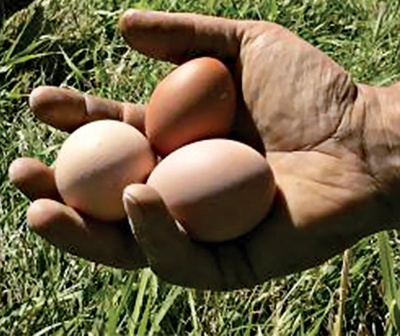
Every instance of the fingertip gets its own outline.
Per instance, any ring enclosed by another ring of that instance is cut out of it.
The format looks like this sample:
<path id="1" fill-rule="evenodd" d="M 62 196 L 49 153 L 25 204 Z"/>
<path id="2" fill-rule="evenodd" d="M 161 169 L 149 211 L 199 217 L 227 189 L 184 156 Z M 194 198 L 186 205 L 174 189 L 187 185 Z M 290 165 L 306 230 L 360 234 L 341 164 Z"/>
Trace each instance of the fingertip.
<path id="1" fill-rule="evenodd" d="M 35 201 L 28 207 L 27 214 L 28 225 L 31 230 L 39 233 L 46 229 L 49 225 L 54 219 L 56 215 L 57 211 L 57 202 L 53 201 L 49 199 L 39 199 Z"/>
<path id="2" fill-rule="evenodd" d="M 135 232 L 135 225 L 141 224 L 143 221 L 143 215 L 141 211 L 137 201 L 140 196 L 141 190 L 142 188 L 140 184 L 133 184 L 126 187 L 123 192 L 123 202 L 125 210 L 128 216 L 128 221 L 132 232 Z"/>
<path id="3" fill-rule="evenodd" d="M 119 25 L 121 29 L 126 31 L 133 27 L 137 26 L 151 24 L 153 19 L 156 19 L 156 22 L 169 15 L 167 12 L 153 10 L 139 9 L 129 9 L 124 12 L 120 18 Z"/>
<path id="4" fill-rule="evenodd" d="M 8 172 L 8 176 L 12 183 L 18 187 L 23 187 L 27 182 L 31 181 L 34 176 L 39 176 L 37 175 L 44 172 L 48 173 L 48 170 L 52 170 L 51 169 L 38 160 L 33 158 L 18 158 L 12 162 L 9 167 Z"/>
<path id="5" fill-rule="evenodd" d="M 141 239 L 142 233 L 145 232 L 145 236 L 149 237 L 148 234 L 154 236 L 166 230 L 167 231 L 172 230 L 173 233 L 176 228 L 176 223 L 171 214 L 166 204 L 156 190 L 145 184 L 132 184 L 125 188 L 123 196 L 124 205 L 129 219 L 132 230 L 135 234 L 139 234 L 138 238 Z"/>
<path id="6" fill-rule="evenodd" d="M 127 201 L 132 202 L 139 200 L 141 201 L 139 202 L 145 202 L 149 200 L 155 200 L 160 199 L 160 197 L 156 191 L 148 185 L 147 184 L 143 184 L 137 183 L 139 184 L 133 184 L 129 185 L 125 188 L 123 193 L 124 197 Z"/>
<path id="7" fill-rule="evenodd" d="M 53 170 L 40 161 L 34 158 L 19 158 L 12 162 L 9 167 L 8 174 L 10 180 L 16 188 L 26 195 L 29 199 L 33 200 L 41 198 L 45 198 L 60 199 L 60 197 L 55 183 Z"/>
<path id="8" fill-rule="evenodd" d="M 32 91 L 29 97 L 29 104 L 30 108 L 39 120 L 47 124 L 60 129 L 60 130 L 70 132 L 86 122 L 86 103 L 84 98 L 80 93 L 75 90 L 50 86 L 39 86 Z"/>
<path id="9" fill-rule="evenodd" d="M 148 48 L 149 38 L 151 38 L 153 32 L 161 29 L 156 27 L 160 25 L 160 23 L 163 27 L 161 18 L 154 20 L 153 16 L 158 14 L 162 15 L 166 13 L 156 12 L 145 10 L 129 9 L 123 13 L 119 21 L 119 28 L 122 35 L 127 43 L 132 47 L 137 49 L 141 52 L 148 52 Z"/>
<path id="10" fill-rule="evenodd" d="M 40 86 L 32 90 L 29 96 L 29 107 L 34 111 L 39 110 L 40 106 L 44 99 L 48 96 L 48 92 L 53 88 L 49 86 Z"/>
<path id="11" fill-rule="evenodd" d="M 28 228 L 50 241 L 54 241 L 54 239 L 60 242 L 67 240 L 68 236 L 74 236 L 78 227 L 82 230 L 83 224 L 83 218 L 73 209 L 60 202 L 51 199 L 44 198 L 35 200 L 28 208 L 27 213 Z"/>
<path id="12" fill-rule="evenodd" d="M 25 158 L 18 158 L 11 163 L 8 169 L 8 176 L 12 183 L 14 183 L 20 179 L 21 177 L 21 173 L 23 170 Z"/>
<path id="13" fill-rule="evenodd" d="M 135 9 L 128 9 L 122 14 L 119 20 L 119 25 L 118 23 L 119 28 L 123 35 L 128 31 L 130 26 L 131 26 L 132 21 L 134 20 L 136 15 L 142 11 Z"/>

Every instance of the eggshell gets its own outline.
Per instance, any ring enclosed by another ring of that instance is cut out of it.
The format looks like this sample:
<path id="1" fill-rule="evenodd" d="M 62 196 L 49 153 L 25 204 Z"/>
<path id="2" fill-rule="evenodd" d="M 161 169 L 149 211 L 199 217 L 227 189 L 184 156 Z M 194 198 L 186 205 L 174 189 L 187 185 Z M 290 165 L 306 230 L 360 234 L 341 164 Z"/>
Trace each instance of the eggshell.
<path id="1" fill-rule="evenodd" d="M 215 137 L 226 137 L 230 132 L 236 110 L 236 92 L 232 76 L 226 66 L 217 59 L 206 57 L 195 59 L 183 64 L 165 78 L 156 88 L 151 97 L 146 110 L 145 121 L 146 134 L 156 152 L 163 157 L 180 147 L 197 140 Z"/>
<path id="2" fill-rule="evenodd" d="M 148 179 L 147 184 L 159 192 L 173 216 L 194 240 L 210 242 L 225 241 L 238 237 L 250 231 L 261 222 L 270 209 L 275 193 L 275 184 L 272 172 L 265 158 L 251 147 L 235 141 L 224 139 L 210 139 L 193 143 L 182 147 L 165 158 L 153 171 Z"/>
<path id="3" fill-rule="evenodd" d="M 122 219 L 125 215 L 122 199 L 123 188 L 132 183 L 144 183 L 157 162 L 148 141 L 136 128 L 124 123 L 110 120 L 94 121 L 79 128 L 67 138 L 59 152 L 55 165 L 55 178 L 57 187 L 61 196 L 66 204 L 83 213 L 102 220 L 111 221 Z"/>

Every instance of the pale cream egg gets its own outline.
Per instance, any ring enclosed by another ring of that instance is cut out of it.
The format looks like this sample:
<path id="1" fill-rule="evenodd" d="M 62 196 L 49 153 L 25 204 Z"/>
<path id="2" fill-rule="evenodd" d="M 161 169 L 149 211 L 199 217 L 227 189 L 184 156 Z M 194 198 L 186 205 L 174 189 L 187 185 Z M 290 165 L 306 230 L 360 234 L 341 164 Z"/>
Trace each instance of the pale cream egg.
<path id="1" fill-rule="evenodd" d="M 122 200 L 123 189 L 131 183 L 144 183 L 156 164 L 156 160 L 149 143 L 143 134 L 133 127 L 125 123 L 111 120 L 102 120 L 89 123 L 79 128 L 69 136 L 60 149 L 55 165 L 55 178 L 57 187 L 61 196 L 65 203 L 80 212 L 105 221 L 114 221 L 126 217 Z"/>
<path id="2" fill-rule="evenodd" d="M 210 139 L 196 142 L 185 146 L 175 151 L 162 160 L 153 171 L 148 179 L 147 184 L 154 188 L 160 195 L 166 204 L 171 214 L 187 232 L 189 236 L 196 240 L 210 242 L 218 242 L 233 239 L 247 233 L 253 229 L 263 220 L 270 210 L 275 194 L 275 183 L 272 171 L 265 157 L 250 147 L 242 143 L 225 139 Z"/>

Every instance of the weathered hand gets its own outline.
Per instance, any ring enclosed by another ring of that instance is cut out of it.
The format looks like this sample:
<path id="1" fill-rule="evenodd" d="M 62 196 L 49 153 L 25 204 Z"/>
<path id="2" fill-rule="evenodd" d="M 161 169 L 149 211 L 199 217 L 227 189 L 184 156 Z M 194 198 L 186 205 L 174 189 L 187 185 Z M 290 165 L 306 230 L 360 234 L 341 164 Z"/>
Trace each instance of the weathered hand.
<path id="1" fill-rule="evenodd" d="M 124 200 L 137 240 L 126 234 L 126 222 L 119 226 L 95 225 L 86 222 L 69 208 L 50 200 L 43 200 L 33 203 L 29 212 L 31 226 L 51 242 L 89 259 L 121 267 L 139 267 L 147 262 L 160 277 L 176 284 L 199 288 L 228 289 L 254 286 L 270 278 L 296 272 L 318 265 L 353 244 L 366 235 L 394 226 L 400 215 L 400 207 L 396 206 L 399 190 L 399 139 L 397 127 L 399 104 L 396 94 L 399 87 L 379 88 L 355 84 L 347 73 L 321 52 L 278 25 L 263 22 L 237 21 L 186 14 L 128 11 L 121 20 L 122 31 L 128 43 L 135 49 L 147 55 L 179 64 L 191 58 L 205 55 L 220 58 L 230 67 L 242 94 L 232 138 L 247 143 L 265 154 L 273 170 L 279 189 L 273 209 L 269 215 L 253 232 L 234 241 L 211 245 L 192 242 L 175 224 L 157 193 L 145 185 L 133 185 L 126 189 Z M 39 118 L 59 128 L 68 117 L 70 125 L 63 129 L 71 129 L 97 116 L 121 119 L 129 115 L 137 115 L 135 105 L 113 103 L 104 104 L 103 113 L 86 114 L 78 111 L 97 111 L 88 107 L 71 109 L 68 115 L 43 113 L 45 104 L 38 104 L 37 113 Z M 37 196 L 38 182 L 42 179 L 52 192 L 43 196 L 55 198 L 51 171 L 36 162 L 16 161 L 12 175 L 18 186 L 28 194 Z M 43 210 L 51 205 L 54 212 Z M 89 238 L 96 238 L 86 247 Z M 100 243 L 110 241 L 107 246 Z"/>

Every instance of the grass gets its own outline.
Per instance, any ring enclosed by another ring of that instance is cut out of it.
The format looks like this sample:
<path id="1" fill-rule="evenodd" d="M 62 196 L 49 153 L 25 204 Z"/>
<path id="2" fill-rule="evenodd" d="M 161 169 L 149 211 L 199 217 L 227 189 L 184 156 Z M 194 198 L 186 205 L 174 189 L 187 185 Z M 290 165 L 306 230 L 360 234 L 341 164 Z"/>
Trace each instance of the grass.
<path id="1" fill-rule="evenodd" d="M 43 84 L 66 86 L 105 97 L 136 102 L 146 101 L 159 79 L 170 70 L 171 65 L 148 59 L 128 49 L 115 28 L 119 15 L 128 7 L 194 12 L 240 19 L 271 20 L 282 24 L 325 52 L 350 72 L 357 81 L 385 85 L 399 79 L 400 29 L 399 1 L 354 0 L 327 1 L 317 0 L 230 0 L 184 1 L 84 0 L 48 0 L 35 3 L 6 22 L 0 34 L 0 221 L 3 238 L 3 266 L 0 270 L 1 301 L 0 312 L 0 335 L 261 335 L 333 335 L 335 325 L 340 327 L 336 335 L 395 335 L 398 324 L 397 277 L 399 273 L 399 234 L 395 231 L 366 238 L 353 247 L 342 273 L 342 257 L 338 256 L 317 268 L 267 282 L 253 289 L 222 293 L 186 289 L 160 282 L 149 270 L 130 272 L 97 265 L 69 255 L 52 247 L 27 229 L 25 214 L 28 201 L 7 180 L 7 167 L 17 157 L 26 156 L 37 157 L 51 164 L 65 134 L 37 122 L 27 108 L 27 95 L 35 87 Z M 343 288 L 347 288 L 346 296 L 339 295 Z"/>

